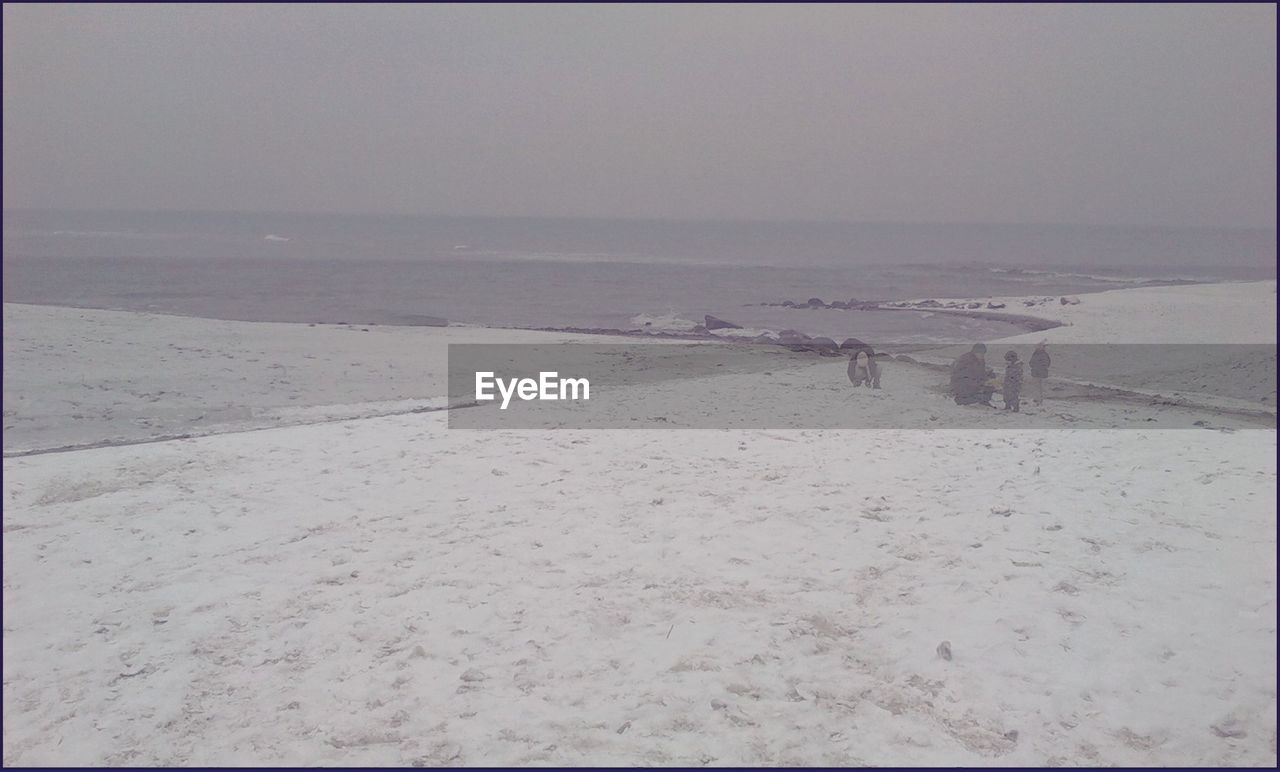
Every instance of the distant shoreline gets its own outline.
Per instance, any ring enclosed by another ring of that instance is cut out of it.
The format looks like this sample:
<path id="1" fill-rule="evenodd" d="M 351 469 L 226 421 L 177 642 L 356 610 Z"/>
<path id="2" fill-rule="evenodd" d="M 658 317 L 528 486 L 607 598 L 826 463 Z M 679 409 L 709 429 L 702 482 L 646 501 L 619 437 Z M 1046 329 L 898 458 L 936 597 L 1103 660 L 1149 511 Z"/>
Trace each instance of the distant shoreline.
<path id="1" fill-rule="evenodd" d="M 718 341 L 732 343 L 767 343 L 755 339 L 720 336 L 709 332 L 673 332 L 669 331 L 651 332 L 635 329 L 627 330 L 603 328 L 547 327 L 495 327 L 494 329 L 516 329 L 534 331 L 600 335 Z M 1063 326 L 1063 323 L 1039 317 L 1021 314 L 1011 314 L 953 309 L 913 308 L 894 308 L 879 306 L 858 310 L 877 311 L 927 311 L 931 313 L 944 313 L 971 318 L 1004 322 L 1020 326 L 1031 332 L 1041 331 Z M 917 344 L 921 346 L 933 347 L 947 344 Z M 776 341 L 776 345 L 786 345 Z"/>
<path id="2" fill-rule="evenodd" d="M 1018 325 L 1032 332 L 1036 332 L 1066 326 L 1062 322 L 1024 314 L 1012 314 L 995 311 L 988 311 L 961 309 L 944 309 L 906 307 L 902 308 L 883 308 L 878 310 L 895 311 L 927 311 L 933 313 L 943 313 L 979 319 L 1000 321 Z"/>

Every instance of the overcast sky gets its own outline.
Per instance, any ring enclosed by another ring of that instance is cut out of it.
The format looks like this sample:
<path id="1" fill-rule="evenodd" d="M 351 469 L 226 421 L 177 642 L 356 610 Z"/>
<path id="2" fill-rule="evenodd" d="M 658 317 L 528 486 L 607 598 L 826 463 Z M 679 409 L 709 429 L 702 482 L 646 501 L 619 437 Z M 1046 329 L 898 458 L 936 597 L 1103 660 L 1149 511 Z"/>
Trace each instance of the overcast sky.
<path id="1" fill-rule="evenodd" d="M 5 207 L 310 211 L 697 219 L 771 219 L 933 222 L 1053 222 L 1276 227 L 1276 5 L 926 5 L 61 5 L 3 5 L 3 175 Z"/>

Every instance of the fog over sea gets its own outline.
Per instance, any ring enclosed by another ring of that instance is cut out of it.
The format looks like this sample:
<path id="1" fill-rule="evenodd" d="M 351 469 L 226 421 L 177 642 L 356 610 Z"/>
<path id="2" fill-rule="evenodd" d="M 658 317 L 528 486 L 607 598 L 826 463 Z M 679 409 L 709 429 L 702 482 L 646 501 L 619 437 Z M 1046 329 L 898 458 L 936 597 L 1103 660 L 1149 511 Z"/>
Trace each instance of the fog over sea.
<path id="1" fill-rule="evenodd" d="M 760 305 L 816 297 L 828 302 L 1012 295 L 1070 295 L 1126 287 L 1275 278 L 1275 230 L 1048 225 L 965 225 L 643 221 L 238 213 L 5 211 L 3 238 L 3 300 L 10 302 L 140 311 L 234 320 L 419 325 L 437 317 L 456 323 L 502 327 L 688 331 L 708 314 L 754 329 L 905 343 L 954 342 L 1015 334 L 1025 330 L 1011 323 L 918 311 L 801 310 Z"/>

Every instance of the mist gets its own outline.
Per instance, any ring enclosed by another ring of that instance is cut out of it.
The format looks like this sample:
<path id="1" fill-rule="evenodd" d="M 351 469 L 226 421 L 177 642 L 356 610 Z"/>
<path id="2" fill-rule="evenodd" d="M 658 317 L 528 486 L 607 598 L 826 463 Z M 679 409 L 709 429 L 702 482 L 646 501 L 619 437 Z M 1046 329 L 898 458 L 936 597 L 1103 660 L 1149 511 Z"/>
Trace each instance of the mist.
<path id="1" fill-rule="evenodd" d="M 676 5 L 4 5 L 4 206 L 10 208 L 320 212 L 547 217 L 985 223 L 1057 223 L 1274 228 L 1276 207 L 1276 9 L 1274 5 Z"/>

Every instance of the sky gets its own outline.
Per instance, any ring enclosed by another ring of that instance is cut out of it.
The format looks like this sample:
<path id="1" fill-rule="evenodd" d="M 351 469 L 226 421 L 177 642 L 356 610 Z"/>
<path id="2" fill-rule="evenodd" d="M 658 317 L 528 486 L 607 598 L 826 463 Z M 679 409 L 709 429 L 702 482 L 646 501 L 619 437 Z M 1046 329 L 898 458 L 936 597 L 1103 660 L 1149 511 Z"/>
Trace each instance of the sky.
<path id="1" fill-rule="evenodd" d="M 3 4 L 3 188 L 5 208 L 139 209 L 681 219 L 1114 224 L 1276 228 L 1276 5 L 672 5 L 470 4 L 71 5 Z"/>

